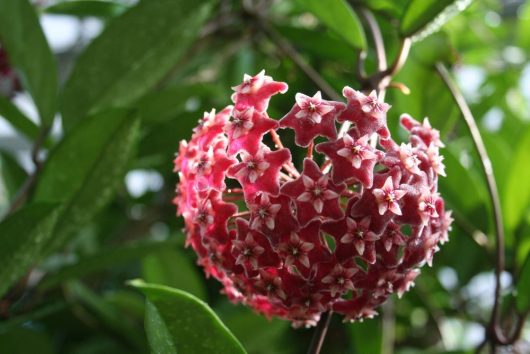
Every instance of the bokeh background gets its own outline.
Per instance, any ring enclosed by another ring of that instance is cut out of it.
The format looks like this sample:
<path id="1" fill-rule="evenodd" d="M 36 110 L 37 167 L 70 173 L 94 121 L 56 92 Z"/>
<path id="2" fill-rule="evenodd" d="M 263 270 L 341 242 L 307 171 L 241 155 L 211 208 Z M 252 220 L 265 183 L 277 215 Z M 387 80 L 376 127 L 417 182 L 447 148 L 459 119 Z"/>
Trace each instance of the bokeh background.
<path id="1" fill-rule="evenodd" d="M 148 353 L 144 329 L 144 296 L 124 283 L 135 278 L 183 289 L 206 301 L 250 353 L 304 353 L 312 335 L 311 329 L 292 329 L 287 322 L 262 318 L 240 305 L 233 305 L 219 293 L 220 286 L 195 266 L 195 255 L 184 247 L 182 225 L 171 202 L 177 178 L 172 171 L 172 161 L 180 140 L 188 137 L 203 112 L 230 104 L 231 87 L 239 83 L 244 73 L 254 74 L 263 69 L 277 80 L 289 82 L 290 91 L 271 100 L 270 116 L 278 117 L 292 107 L 296 91 L 312 94 L 319 89 L 244 10 L 242 2 L 234 0 L 189 2 L 178 0 L 166 12 L 167 1 L 159 1 L 160 6 L 148 6 L 150 13 L 133 15 L 137 1 L 33 1 L 32 5 L 56 61 L 59 99 L 49 115 L 50 131 L 36 157 L 45 162 L 63 139 L 70 152 L 52 173 L 47 165 L 25 200 L 26 205 L 51 195 L 72 208 L 70 215 L 58 214 L 65 225 L 50 250 L 35 258 L 29 273 L 23 272 L 0 302 L 0 354 L 43 353 Z M 440 190 L 456 219 L 449 241 L 436 255 L 433 266 L 424 268 L 413 289 L 401 299 L 393 298 L 375 319 L 349 325 L 334 317 L 322 353 L 470 353 L 481 343 L 494 299 L 494 225 L 486 185 L 469 133 L 452 98 L 433 66 L 438 60 L 449 66 L 475 116 L 494 167 L 506 222 L 506 270 L 502 273 L 503 323 L 507 328 L 517 322 L 518 302 L 529 302 L 530 284 L 525 288 L 518 281 L 530 247 L 530 4 L 522 0 L 484 0 L 475 2 L 449 20 L 439 31 L 414 43 L 408 61 L 394 80 L 409 89 L 388 89 L 386 101 L 392 105 L 388 119 L 393 135 L 405 137 L 398 127 L 398 116 L 405 111 L 418 119 L 428 116 L 432 125 L 441 131 L 448 176 L 440 180 Z M 32 77 L 14 63 L 13 71 L 22 85 L 16 88 L 6 70 L 0 72 L 0 213 L 5 216 L 36 167 L 31 152 L 43 125 L 41 99 L 25 85 Z M 265 1 L 258 3 L 265 19 L 338 93 L 344 85 L 359 88 L 355 73 L 358 52 L 348 42 L 328 28 L 296 1 Z M 354 0 L 351 5 L 371 8 L 381 28 L 390 61 L 400 46 L 397 29 L 409 0 Z M 74 124 L 90 111 L 104 111 L 116 106 L 134 110 L 139 117 L 133 121 L 109 117 L 99 118 L 101 127 L 91 127 L 93 136 L 80 136 Z M 525 324 L 520 341 L 502 352 L 530 353 L 530 323 Z M 375 58 L 370 40 L 365 70 L 375 71 Z M 0 26 L 0 44 L 20 28 Z M 64 202 L 62 188 L 77 191 L 79 198 Z M 74 167 L 79 160 L 86 161 L 87 177 Z M 42 63 L 37 50 L 30 62 Z M 205 15 L 202 6 L 211 2 L 211 11 Z M 4 7 L 10 1 L 0 1 L 0 21 Z M 29 53 L 38 46 L 28 40 Z M 145 40 L 157 32 L 157 41 Z M 98 130 L 115 129 L 106 135 Z"/>

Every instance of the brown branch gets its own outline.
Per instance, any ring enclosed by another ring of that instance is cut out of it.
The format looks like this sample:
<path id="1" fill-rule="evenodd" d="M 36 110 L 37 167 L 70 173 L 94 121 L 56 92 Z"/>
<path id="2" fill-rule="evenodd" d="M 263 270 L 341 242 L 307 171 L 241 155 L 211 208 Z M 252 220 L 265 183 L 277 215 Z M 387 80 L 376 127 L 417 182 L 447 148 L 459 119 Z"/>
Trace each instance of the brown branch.
<path id="1" fill-rule="evenodd" d="M 310 346 L 308 350 L 307 354 L 319 354 L 322 348 L 327 331 L 328 330 L 332 315 L 332 311 L 330 311 L 322 314 L 322 315 L 314 331 Z"/>
<path id="2" fill-rule="evenodd" d="M 476 150 L 480 158 L 483 172 L 486 180 L 491 203 L 493 207 L 493 214 L 495 226 L 495 248 L 496 252 L 495 273 L 495 280 L 494 303 L 488 329 L 487 335 L 492 336 L 492 344 L 507 342 L 499 323 L 500 319 L 501 283 L 501 275 L 504 269 L 504 229 L 499 195 L 490 159 L 488 155 L 478 127 L 471 111 L 462 94 L 450 76 L 448 71 L 443 64 L 437 62 L 436 67 L 438 73 L 448 88 L 462 115 L 470 133 Z"/>
<path id="3" fill-rule="evenodd" d="M 18 192 L 7 211 L 6 215 L 10 215 L 20 208 L 28 198 L 31 191 L 37 182 L 38 176 L 43 167 L 43 164 L 39 157 L 39 154 L 43 145 L 45 142 L 52 127 L 45 126 L 41 128 L 41 129 L 37 138 L 34 143 L 31 153 L 31 157 L 35 167 L 35 169 L 28 177 Z"/>
<path id="4" fill-rule="evenodd" d="M 342 99 L 335 90 L 313 67 L 306 63 L 306 62 L 293 46 L 286 40 L 271 26 L 259 17 L 256 17 L 259 25 L 263 31 L 279 49 L 295 63 L 308 77 L 312 81 L 330 98 L 337 101 L 341 101 Z"/>

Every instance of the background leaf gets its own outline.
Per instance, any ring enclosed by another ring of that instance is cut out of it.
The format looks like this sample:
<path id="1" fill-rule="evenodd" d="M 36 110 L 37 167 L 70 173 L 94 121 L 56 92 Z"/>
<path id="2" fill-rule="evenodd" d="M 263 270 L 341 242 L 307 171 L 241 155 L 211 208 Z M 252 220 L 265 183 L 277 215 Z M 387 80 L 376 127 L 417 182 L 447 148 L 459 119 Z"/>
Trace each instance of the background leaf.
<path id="1" fill-rule="evenodd" d="M 126 110 L 113 109 L 93 116 L 86 119 L 53 150 L 40 177 L 35 194 L 35 201 L 49 201 L 62 202 L 66 205 L 54 232 L 55 236 L 52 244 L 47 246 L 48 251 L 52 252 L 65 243 L 69 235 L 89 220 L 109 201 L 122 178 L 134 149 L 135 144 L 138 137 L 139 121 L 133 114 Z"/>
<path id="2" fill-rule="evenodd" d="M 2 266 L 0 269 L 0 297 L 23 275 L 28 271 L 28 268 L 34 265 L 42 259 L 43 247 L 49 242 L 53 235 L 52 231 L 59 213 L 59 210 L 56 204 L 44 203 L 29 206 L 22 209 L 8 217 L 0 223 L 0 259 L 2 259 Z"/>
<path id="3" fill-rule="evenodd" d="M 343 39 L 350 45 L 357 49 L 364 50 L 366 47 L 366 40 L 363 28 L 357 16 L 345 0 L 329 0 L 325 1 L 315 0 L 296 0 L 299 7 L 314 14 L 322 23 Z"/>
<path id="4" fill-rule="evenodd" d="M 473 0 L 410 0 L 406 10 L 401 20 L 400 31 L 402 37 L 410 37 L 423 38 L 436 31 L 446 22 L 459 12 L 464 10 Z"/>
<path id="5" fill-rule="evenodd" d="M 530 296 L 527 295 L 530 294 L 530 254 L 527 254 L 527 257 L 521 269 L 517 282 L 517 294 L 516 303 L 519 313 L 525 313 L 526 311 L 530 311 Z"/>
<path id="6" fill-rule="evenodd" d="M 56 62 L 45 38 L 34 10 L 29 1 L 25 0 L 14 1 L 8 0 L 0 0 L 0 36 L 9 56 L 10 63 L 18 69 L 23 85 L 31 94 L 39 112 L 43 125 L 49 126 L 55 115 L 57 100 L 57 84 L 58 80 Z"/>
<path id="7" fill-rule="evenodd" d="M 198 354 L 213 352 L 220 354 L 229 354 L 246 353 L 241 345 L 214 313 L 206 304 L 193 296 L 182 291 L 164 286 L 148 284 L 138 281 L 132 281 L 132 285 L 144 293 L 153 306 L 148 306 L 147 318 L 148 328 L 154 329 L 161 325 L 160 332 L 166 335 L 164 341 L 171 341 L 179 353 Z M 150 344 L 156 346 L 152 348 L 155 352 L 161 353 L 160 348 L 161 339 L 151 337 Z M 159 318 L 151 316 L 157 311 Z M 149 330 L 148 335 L 157 331 Z M 163 322 L 165 327 L 161 326 Z"/>
<path id="8" fill-rule="evenodd" d="M 198 2 L 179 0 L 170 0 L 148 1 L 144 0 L 111 23 L 106 29 L 85 51 L 78 60 L 64 89 L 63 112 L 64 125 L 67 130 L 71 129 L 75 123 L 89 113 L 111 106 L 127 105 L 148 91 L 173 68 L 178 60 L 199 34 L 199 28 L 207 18 L 211 8 L 210 2 Z"/>
<path id="9" fill-rule="evenodd" d="M 112 1 L 88 0 L 74 1 L 60 2 L 46 8 L 44 12 L 52 14 L 69 15 L 82 18 L 87 17 L 95 17 L 108 18 L 117 16 L 126 11 L 128 7 L 126 5 Z"/>
<path id="10" fill-rule="evenodd" d="M 508 230 L 512 232 L 526 214 L 530 205 L 530 184 L 522 181 L 530 181 L 530 166 L 528 163 L 528 153 L 530 150 L 530 129 L 527 129 L 524 135 L 521 139 L 513 156 L 504 189 L 503 210 L 505 223 Z"/>

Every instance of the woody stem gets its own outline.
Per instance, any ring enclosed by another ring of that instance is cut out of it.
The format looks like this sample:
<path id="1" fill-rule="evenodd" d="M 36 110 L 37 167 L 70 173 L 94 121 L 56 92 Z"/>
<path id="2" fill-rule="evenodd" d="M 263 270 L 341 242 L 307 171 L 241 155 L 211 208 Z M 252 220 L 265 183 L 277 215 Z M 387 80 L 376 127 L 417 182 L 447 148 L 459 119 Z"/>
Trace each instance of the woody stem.
<path id="1" fill-rule="evenodd" d="M 504 247 L 504 230 L 500 200 L 494 174 L 490 160 L 478 127 L 471 111 L 460 91 L 450 76 L 449 72 L 443 64 L 437 62 L 436 70 L 448 88 L 463 117 L 470 134 L 476 150 L 479 156 L 483 171 L 487 184 L 489 194 L 493 209 L 495 227 L 496 253 L 494 303 L 489 324 L 488 323 L 487 334 L 494 347 L 498 343 L 504 343 L 506 339 L 499 324 L 500 320 L 501 282 L 501 275 L 504 269 L 505 254 Z"/>
<path id="2" fill-rule="evenodd" d="M 313 336 L 307 354 L 319 354 L 321 350 L 328 330 L 332 315 L 332 311 L 330 311 L 322 314 L 322 315 L 313 333 Z"/>

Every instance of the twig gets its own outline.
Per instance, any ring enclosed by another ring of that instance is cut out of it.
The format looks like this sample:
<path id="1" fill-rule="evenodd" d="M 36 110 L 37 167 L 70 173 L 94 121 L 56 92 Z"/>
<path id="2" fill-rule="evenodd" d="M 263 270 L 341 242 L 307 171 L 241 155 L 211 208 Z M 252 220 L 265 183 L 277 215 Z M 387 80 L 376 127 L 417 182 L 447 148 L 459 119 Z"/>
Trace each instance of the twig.
<path id="1" fill-rule="evenodd" d="M 332 315 L 332 311 L 330 311 L 322 314 L 322 315 L 314 331 L 310 346 L 308 350 L 307 354 L 319 354 L 322 348 L 327 331 L 329 327 L 330 322 Z"/>
<path id="2" fill-rule="evenodd" d="M 15 198 L 11 204 L 8 210 L 6 215 L 10 215 L 14 212 L 21 207 L 28 197 L 32 189 L 37 181 L 39 173 L 42 169 L 43 165 L 42 161 L 40 161 L 39 156 L 40 151 L 52 127 L 42 127 L 38 136 L 34 143 L 31 154 L 31 157 L 35 167 L 35 169 L 28 177 L 18 192 Z"/>
<path id="3" fill-rule="evenodd" d="M 376 58 L 377 67 L 379 72 L 383 72 L 387 70 L 387 62 L 385 49 L 382 34 L 379 26 L 372 12 L 368 8 L 360 7 L 360 13 L 366 22 L 374 43 Z"/>
<path id="4" fill-rule="evenodd" d="M 343 100 L 337 93 L 334 88 L 323 78 L 320 75 L 314 68 L 307 64 L 302 57 L 291 44 L 282 37 L 272 26 L 268 25 L 265 21 L 258 17 L 257 17 L 259 26 L 261 27 L 263 31 L 281 51 L 291 59 L 327 96 L 334 100 L 339 101 Z"/>
<path id="5" fill-rule="evenodd" d="M 386 303 L 382 307 L 382 343 L 381 354 L 392 354 L 394 351 L 395 329 L 395 316 L 393 299 L 389 298 Z"/>
<path id="6" fill-rule="evenodd" d="M 496 251 L 495 274 L 495 280 L 494 303 L 488 328 L 488 335 L 493 336 L 492 341 L 493 345 L 506 342 L 506 339 L 499 324 L 500 318 L 501 284 L 501 277 L 504 267 L 504 229 L 502 217 L 502 213 L 498 191 L 490 159 L 488 155 L 479 130 L 472 113 L 463 96 L 451 77 L 448 71 L 443 64 L 437 62 L 436 67 L 438 73 L 448 88 L 453 98 L 461 112 L 472 138 L 476 150 L 480 158 L 483 172 L 486 179 L 489 195 L 493 208 L 493 212 L 495 227 L 495 247 Z"/>

